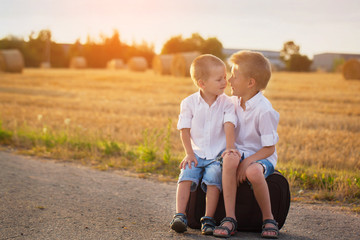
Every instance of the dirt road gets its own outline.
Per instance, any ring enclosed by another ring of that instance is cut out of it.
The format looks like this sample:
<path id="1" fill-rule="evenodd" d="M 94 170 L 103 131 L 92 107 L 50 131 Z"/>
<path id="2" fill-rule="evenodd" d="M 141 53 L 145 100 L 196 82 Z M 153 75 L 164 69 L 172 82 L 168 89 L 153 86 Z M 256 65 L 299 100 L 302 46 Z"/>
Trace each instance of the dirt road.
<path id="1" fill-rule="evenodd" d="M 168 225 L 175 210 L 175 183 L 164 183 L 124 176 L 119 172 L 103 172 L 72 164 L 15 155 L 7 152 L 0 152 L 0 239 L 146 239 L 218 239 L 213 237 L 206 237 L 201 235 L 199 230 L 190 229 L 184 234 L 179 234 L 169 231 Z M 325 205 L 316 205 L 296 203 L 292 203 L 288 217 L 285 224 L 280 233 L 280 239 L 360 239 L 360 216 Z M 241 232 L 231 239 L 259 239 L 259 233 L 247 233 Z"/>

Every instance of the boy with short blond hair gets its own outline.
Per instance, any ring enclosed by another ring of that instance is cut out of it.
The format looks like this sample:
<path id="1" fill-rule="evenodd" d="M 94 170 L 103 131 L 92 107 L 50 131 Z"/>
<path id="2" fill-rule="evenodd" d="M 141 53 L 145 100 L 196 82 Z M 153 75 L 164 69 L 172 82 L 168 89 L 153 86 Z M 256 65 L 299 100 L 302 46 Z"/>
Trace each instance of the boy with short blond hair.
<path id="1" fill-rule="evenodd" d="M 262 213 L 263 223 L 263 228 L 261 236 L 265 238 L 277 238 L 279 233 L 278 229 L 278 225 L 272 214 L 269 191 L 267 186 L 266 177 L 273 173 L 277 162 L 277 156 L 275 146 L 279 138 L 277 132 L 277 128 L 279 120 L 279 114 L 273 109 L 271 104 L 263 95 L 261 90 L 265 89 L 271 76 L 271 69 L 269 61 L 260 53 L 249 51 L 241 51 L 232 55 L 230 60 L 233 64 L 232 71 L 232 75 L 229 81 L 232 90 L 233 98 L 236 110 L 235 111 L 238 118 L 238 126 L 235 130 L 235 143 L 237 150 L 228 150 L 223 153 L 223 175 L 222 175 L 224 202 L 225 204 L 226 216 L 218 227 L 214 231 L 214 235 L 220 237 L 229 237 L 236 232 L 237 224 L 235 213 L 235 208 L 237 184 L 247 181 L 252 185 L 255 197 Z"/>
<path id="2" fill-rule="evenodd" d="M 186 155 L 180 164 L 181 171 L 179 177 L 176 198 L 176 212 L 169 226 L 177 232 L 184 232 L 187 228 L 187 219 L 185 213 L 191 190 L 195 191 L 201 178 L 201 188 L 206 194 L 206 203 L 205 216 L 201 218 L 201 228 L 202 234 L 211 235 L 216 225 L 216 223 L 213 217 L 217 206 L 219 195 L 222 189 L 222 182 L 220 162 L 215 159 L 226 149 L 230 149 L 234 148 L 234 129 L 236 122 L 235 109 L 229 97 L 224 94 L 224 91 L 227 86 L 226 73 L 226 68 L 224 62 L 218 58 L 210 54 L 206 54 L 198 57 L 193 61 L 190 69 L 191 77 L 199 91 L 185 98 L 181 103 L 181 108 L 177 127 L 180 131 L 181 138 Z"/>

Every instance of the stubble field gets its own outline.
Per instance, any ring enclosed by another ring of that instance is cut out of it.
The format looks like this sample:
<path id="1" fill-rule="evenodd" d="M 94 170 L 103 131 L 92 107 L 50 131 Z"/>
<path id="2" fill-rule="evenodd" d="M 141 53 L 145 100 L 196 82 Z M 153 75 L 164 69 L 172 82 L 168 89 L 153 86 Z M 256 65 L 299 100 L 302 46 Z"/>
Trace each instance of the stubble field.
<path id="1" fill-rule="evenodd" d="M 156 173 L 175 178 L 178 173 L 177 165 L 184 155 L 176 125 L 181 100 L 197 90 L 190 79 L 156 75 L 150 70 L 144 73 L 137 73 L 124 70 L 117 71 L 103 70 L 69 70 L 65 69 L 53 70 L 26 69 L 22 74 L 0 74 L 0 143 L 14 147 L 21 153 L 44 156 L 71 161 L 76 161 L 102 169 L 122 168 L 138 172 Z M 287 177 L 291 185 L 294 199 L 305 197 L 307 192 L 311 192 L 311 198 L 317 200 L 344 201 L 359 205 L 360 192 L 360 81 L 345 81 L 340 74 L 314 73 L 289 73 L 275 72 L 264 94 L 272 102 L 273 106 L 280 114 L 280 122 L 278 130 L 280 138 L 277 148 L 279 159 L 277 168 Z"/>

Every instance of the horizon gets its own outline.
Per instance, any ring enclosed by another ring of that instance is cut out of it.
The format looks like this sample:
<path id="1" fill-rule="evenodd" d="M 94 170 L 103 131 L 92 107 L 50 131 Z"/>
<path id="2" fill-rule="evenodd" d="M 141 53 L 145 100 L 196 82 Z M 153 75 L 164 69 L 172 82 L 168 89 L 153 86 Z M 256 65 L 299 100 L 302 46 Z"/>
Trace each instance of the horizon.
<path id="1" fill-rule="evenodd" d="M 177 1 L 156 0 L 149 2 L 145 0 L 136 0 L 129 2 L 122 0 L 104 0 L 100 2 L 93 0 L 35 0 L 30 2 L 26 0 L 2 0 L 2 7 L 0 11 L 0 20 L 4 23 L 0 27 L 0 38 L 4 38 L 10 35 L 25 39 L 33 32 L 37 33 L 41 30 L 47 29 L 52 32 L 52 40 L 58 43 L 73 44 L 78 38 L 83 45 L 88 37 L 98 42 L 102 35 L 111 36 L 116 29 L 120 35 L 120 41 L 128 44 L 145 42 L 149 45 L 153 44 L 155 52 L 159 53 L 167 40 L 174 36 L 181 35 L 185 38 L 190 37 L 192 33 L 198 33 L 204 38 L 217 37 L 225 49 L 247 49 L 273 51 L 280 51 L 286 41 L 293 41 L 300 46 L 300 53 L 312 59 L 314 54 L 331 53 L 355 54 L 360 53 L 360 16 L 357 12 L 360 8 L 360 2 L 355 0 L 348 0 L 337 3 L 320 0 L 315 2 L 309 0 L 289 2 L 284 0 L 276 0 L 269 2 L 265 0 L 249 1 L 228 0 L 221 2 L 214 0 L 199 0 L 195 2 L 189 0 Z"/>

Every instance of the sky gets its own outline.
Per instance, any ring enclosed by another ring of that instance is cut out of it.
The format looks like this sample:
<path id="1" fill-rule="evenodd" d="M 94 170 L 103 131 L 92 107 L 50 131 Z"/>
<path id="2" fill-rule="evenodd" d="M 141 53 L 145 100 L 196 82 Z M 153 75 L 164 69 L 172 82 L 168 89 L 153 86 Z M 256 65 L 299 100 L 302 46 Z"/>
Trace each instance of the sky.
<path id="1" fill-rule="evenodd" d="M 33 32 L 37 33 L 44 28 L 52 31 L 52 40 L 61 43 L 74 43 L 78 38 L 84 44 L 89 36 L 94 40 L 100 41 L 100 35 L 111 36 L 114 30 L 118 30 L 121 41 L 130 44 L 145 41 L 154 45 L 155 51 L 159 53 L 164 43 L 174 36 L 181 35 L 185 38 L 190 37 L 192 33 L 198 33 L 205 38 L 216 37 L 222 42 L 224 48 L 280 51 L 285 41 L 293 41 L 300 46 L 300 53 L 307 55 L 311 58 L 316 54 L 328 52 L 343 53 L 360 53 L 360 0 L 354 0 L 186 0 L 39 0 L 0 0 L 0 39 L 10 35 L 26 39 Z"/>

